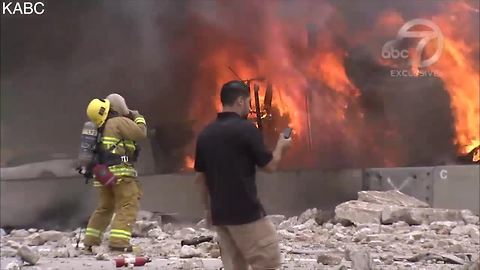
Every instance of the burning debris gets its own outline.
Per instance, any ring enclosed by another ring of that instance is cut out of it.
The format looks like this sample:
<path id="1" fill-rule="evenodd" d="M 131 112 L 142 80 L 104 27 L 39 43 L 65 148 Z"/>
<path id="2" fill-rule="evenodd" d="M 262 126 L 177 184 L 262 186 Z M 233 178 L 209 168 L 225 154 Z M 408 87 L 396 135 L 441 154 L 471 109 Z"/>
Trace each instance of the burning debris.
<path id="1" fill-rule="evenodd" d="M 343 203 L 336 207 L 335 212 L 309 209 L 300 215 L 288 218 L 281 215 L 268 216 L 276 226 L 281 240 L 281 245 L 285 267 L 297 269 L 310 269 L 321 266 L 327 269 L 396 269 L 408 267 L 419 267 L 425 269 L 465 269 L 479 263 L 480 238 L 479 229 L 479 217 L 468 210 L 438 209 L 430 208 L 426 203 L 396 191 L 361 191 L 357 200 Z M 216 239 L 215 232 L 202 227 L 202 221 L 193 228 L 171 223 L 161 224 L 152 212 L 142 211 L 135 226 L 137 236 L 131 241 L 139 248 L 136 252 L 137 258 L 152 258 L 155 265 L 165 263 L 169 269 L 190 269 L 196 265 L 200 269 L 217 269 L 209 266 L 215 261 L 218 269 L 220 252 Z M 77 258 L 92 265 L 105 261 L 123 263 L 134 259 L 119 260 L 121 254 L 109 251 L 107 246 L 95 247 L 91 255 L 75 248 L 76 238 L 80 233 L 80 229 L 71 232 L 32 230 L 13 230 L 1 239 L 2 262 L 9 262 L 10 269 L 19 269 L 25 263 L 40 265 L 53 265 L 60 260 L 65 263 L 70 259 Z M 16 255 L 20 261 L 10 261 Z"/>

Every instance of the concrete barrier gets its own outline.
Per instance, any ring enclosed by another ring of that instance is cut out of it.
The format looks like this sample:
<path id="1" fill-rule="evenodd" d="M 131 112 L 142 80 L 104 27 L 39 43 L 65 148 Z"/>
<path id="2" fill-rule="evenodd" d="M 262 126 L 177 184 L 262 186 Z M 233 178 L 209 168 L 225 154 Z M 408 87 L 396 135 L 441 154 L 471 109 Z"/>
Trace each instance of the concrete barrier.
<path id="1" fill-rule="evenodd" d="M 435 167 L 433 175 L 434 179 L 433 194 L 433 206 L 441 208 L 468 209 L 479 215 L 480 211 L 480 166 L 467 165 L 463 166 L 443 166 Z"/>
<path id="2" fill-rule="evenodd" d="M 415 197 L 428 203 L 433 207 L 438 208 L 463 209 L 469 209 L 478 215 L 480 211 L 480 165 L 452 165 L 450 166 L 423 167 L 385 168 L 376 168 L 366 169 L 364 173 L 364 181 L 363 189 L 368 190 L 386 190 L 397 189 L 404 193 Z"/>
<path id="3" fill-rule="evenodd" d="M 332 209 L 339 203 L 357 198 L 357 192 L 361 190 L 385 190 L 400 188 L 406 193 L 428 202 L 434 207 L 469 209 L 479 214 L 479 166 L 457 166 L 379 169 L 323 171 L 295 171 L 279 172 L 271 174 L 259 173 L 257 177 L 257 184 L 260 198 L 269 214 L 297 215 L 308 208 Z M 0 224 L 3 228 L 7 226 L 22 227 L 34 226 L 48 228 L 72 228 L 86 223 L 98 200 L 96 192 L 91 185 L 85 185 L 84 180 L 80 178 L 57 178 L 53 179 L 1 180 L 1 203 Z M 140 177 L 144 193 L 141 203 L 142 209 L 164 213 L 175 213 L 179 220 L 189 222 L 200 220 L 202 213 L 199 194 L 193 182 L 194 176 L 192 172 L 184 174 L 156 175 Z"/>
<path id="4" fill-rule="evenodd" d="M 17 227 L 34 226 L 50 228 L 75 227 L 85 223 L 95 207 L 97 200 L 96 191 L 89 185 L 85 185 L 81 178 L 49 179 L 7 180 L 1 181 L 1 226 L 13 226 Z M 356 193 L 361 189 L 362 175 L 360 170 L 342 170 L 340 171 L 300 171 L 280 172 L 272 174 L 259 173 L 257 182 L 259 195 L 268 213 L 283 214 L 289 216 L 298 214 L 307 208 L 315 207 L 324 208 L 333 208 L 337 203 L 356 198 Z M 179 219 L 185 221 L 196 221 L 200 219 L 202 214 L 199 195 L 193 182 L 194 176 L 191 172 L 187 174 L 163 175 L 144 176 L 140 178 L 144 194 L 141 203 L 142 209 L 167 213 L 176 213 Z"/>

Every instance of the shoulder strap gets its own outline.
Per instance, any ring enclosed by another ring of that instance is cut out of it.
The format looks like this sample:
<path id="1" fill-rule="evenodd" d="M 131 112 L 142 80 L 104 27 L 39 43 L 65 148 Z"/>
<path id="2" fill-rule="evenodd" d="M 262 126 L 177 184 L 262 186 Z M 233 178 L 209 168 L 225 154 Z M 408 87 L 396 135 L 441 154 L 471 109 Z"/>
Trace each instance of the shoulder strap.
<path id="1" fill-rule="evenodd" d="M 121 139 L 113 145 L 108 149 L 109 152 L 116 148 L 117 147 L 119 143 L 124 141 L 124 139 Z"/>

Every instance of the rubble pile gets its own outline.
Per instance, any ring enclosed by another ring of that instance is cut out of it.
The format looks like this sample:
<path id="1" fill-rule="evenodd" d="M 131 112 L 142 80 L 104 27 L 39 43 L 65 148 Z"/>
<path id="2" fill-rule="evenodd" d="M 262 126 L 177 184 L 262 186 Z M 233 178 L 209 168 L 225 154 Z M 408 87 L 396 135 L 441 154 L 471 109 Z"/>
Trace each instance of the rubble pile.
<path id="1" fill-rule="evenodd" d="M 358 193 L 358 200 L 350 201 L 338 205 L 334 212 L 315 209 L 309 209 L 300 215 L 287 218 L 281 215 L 268 216 L 276 227 L 280 238 L 286 269 L 475 269 L 479 269 L 480 238 L 479 227 L 479 217 L 467 210 L 436 209 L 421 201 L 397 191 L 363 191 Z M 202 258 L 219 258 L 220 254 L 215 232 L 205 227 L 204 220 L 190 227 L 169 223 L 163 224 L 160 216 L 142 210 L 134 227 L 132 243 L 140 248 L 139 254 L 155 258 L 169 259 L 169 269 L 192 269 L 202 264 Z M 103 246 L 94 248 L 94 254 L 86 254 L 75 247 L 78 236 L 82 234 L 80 229 L 71 232 L 32 230 L 14 230 L 1 238 L 1 257 L 15 257 L 19 260 L 12 262 L 9 269 L 21 269 L 22 264 L 35 264 L 43 258 L 61 258 L 84 257 L 93 260 L 110 260 L 115 254 L 110 253 L 105 241 Z M 108 238 L 108 233 L 104 233 L 104 241 Z"/>

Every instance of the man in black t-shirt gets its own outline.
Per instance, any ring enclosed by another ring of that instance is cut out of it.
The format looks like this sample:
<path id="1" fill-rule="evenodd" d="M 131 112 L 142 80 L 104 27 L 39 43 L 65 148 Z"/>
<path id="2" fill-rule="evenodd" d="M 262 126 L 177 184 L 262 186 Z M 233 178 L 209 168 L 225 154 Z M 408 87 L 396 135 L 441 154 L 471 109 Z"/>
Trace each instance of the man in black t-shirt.
<path id="1" fill-rule="evenodd" d="M 224 110 L 218 114 L 217 119 L 208 125 L 200 134 L 197 140 L 195 161 L 196 181 L 201 188 L 204 207 L 208 223 L 214 225 L 219 235 L 222 261 L 226 270 L 248 270 L 250 265 L 253 270 L 262 269 L 276 269 L 280 267 L 282 261 L 277 236 L 274 225 L 266 218 L 266 214 L 261 203 L 258 198 L 255 177 L 257 166 L 269 172 L 275 171 L 284 151 L 291 143 L 291 138 L 287 139 L 280 135 L 275 150 L 271 152 L 266 149 L 261 133 L 246 117 L 250 109 L 250 95 L 248 87 L 242 81 L 230 81 L 221 88 L 221 100 Z"/>

